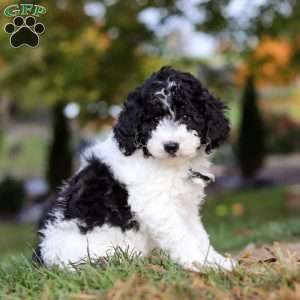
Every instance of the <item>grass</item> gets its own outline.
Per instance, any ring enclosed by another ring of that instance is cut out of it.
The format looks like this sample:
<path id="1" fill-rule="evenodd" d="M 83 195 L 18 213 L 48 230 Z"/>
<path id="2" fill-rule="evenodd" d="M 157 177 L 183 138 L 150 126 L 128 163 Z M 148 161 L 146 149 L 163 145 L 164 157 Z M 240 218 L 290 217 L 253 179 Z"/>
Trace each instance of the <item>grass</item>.
<path id="1" fill-rule="evenodd" d="M 286 190 L 280 186 L 275 188 L 243 191 L 236 193 L 223 193 L 213 197 L 206 202 L 203 208 L 203 221 L 211 237 L 212 244 L 218 249 L 224 251 L 230 251 L 239 249 L 250 243 L 254 243 L 259 245 L 281 240 L 287 240 L 300 239 L 300 221 L 299 216 L 290 212 L 285 204 Z"/>
<path id="2" fill-rule="evenodd" d="M 123 252 L 117 251 L 116 255 L 98 265 L 86 265 L 73 272 L 69 272 L 65 270 L 38 268 L 29 263 L 26 257 L 18 257 L 7 263 L 2 265 L 0 269 L 0 299 L 24 299 L 28 300 L 33 299 L 75 299 L 79 300 L 108 299 L 112 300 L 159 299 L 271 299 L 299 299 L 300 293 L 300 271 L 299 264 L 291 257 L 285 257 L 278 252 L 276 263 L 255 263 L 250 265 L 240 264 L 233 273 L 211 270 L 207 270 L 206 274 L 197 274 L 183 271 L 179 266 L 174 263 L 163 253 L 154 253 L 150 258 L 144 259 Z"/>
<path id="3" fill-rule="evenodd" d="M 22 253 L 26 253 L 26 254 L 30 252 L 35 240 L 36 232 L 35 234 L 36 228 L 34 225 L 25 225 L 5 223 L 0 223 L 0 261 L 5 259 L 6 257 L 16 255 Z"/>
<path id="4" fill-rule="evenodd" d="M 53 269 L 49 270 L 32 265 L 28 256 L 34 240 L 34 228 L 5 224 L 6 227 L 0 226 L 0 240 L 1 254 L 6 253 L 0 260 L 0 299 L 30 299 L 62 299 L 89 300 L 98 299 L 127 300 L 144 299 L 278 299 L 300 299 L 300 272 L 299 263 L 293 258 L 277 253 L 277 261 L 273 263 L 253 263 L 249 265 L 244 262 L 232 273 L 217 272 L 209 269 L 206 274 L 196 274 L 184 271 L 164 254 L 157 251 L 149 258 L 142 258 L 120 251 L 113 257 L 96 264 L 89 264 L 78 268 L 75 272 Z M 250 243 L 262 244 L 279 240 L 291 240 L 300 238 L 300 219 L 289 213 L 284 205 L 285 189 L 281 188 L 269 188 L 271 189 L 247 191 L 235 193 L 225 193 L 209 199 L 203 208 L 203 219 L 210 234 L 212 242 L 220 251 L 234 251 Z"/>

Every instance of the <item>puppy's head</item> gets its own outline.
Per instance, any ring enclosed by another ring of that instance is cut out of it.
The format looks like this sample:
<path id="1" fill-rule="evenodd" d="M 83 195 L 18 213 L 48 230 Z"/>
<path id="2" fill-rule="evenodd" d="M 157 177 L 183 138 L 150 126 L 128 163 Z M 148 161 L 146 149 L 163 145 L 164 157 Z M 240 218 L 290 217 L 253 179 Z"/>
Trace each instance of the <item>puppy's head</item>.
<path id="1" fill-rule="evenodd" d="M 125 155 L 131 155 L 136 149 L 142 149 L 145 156 L 151 156 L 158 159 L 192 158 L 197 155 L 197 150 L 204 146 L 207 153 L 219 146 L 227 138 L 229 131 L 229 123 L 224 114 L 226 106 L 207 91 L 195 77 L 188 73 L 181 72 L 168 67 L 164 67 L 155 73 L 139 87 L 129 94 L 119 118 L 118 122 L 114 128 L 114 134 L 120 148 Z"/>

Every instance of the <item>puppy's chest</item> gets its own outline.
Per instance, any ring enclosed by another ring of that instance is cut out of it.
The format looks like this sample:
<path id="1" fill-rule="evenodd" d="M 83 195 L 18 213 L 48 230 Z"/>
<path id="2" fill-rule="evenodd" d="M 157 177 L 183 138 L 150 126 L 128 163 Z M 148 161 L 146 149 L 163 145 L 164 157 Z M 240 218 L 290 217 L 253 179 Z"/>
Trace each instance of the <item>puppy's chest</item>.
<path id="1" fill-rule="evenodd" d="M 150 201 L 160 198 L 172 199 L 172 201 L 185 202 L 194 202 L 204 195 L 203 194 L 204 185 L 201 183 L 195 183 L 190 176 L 188 169 L 184 170 L 171 170 L 173 171 L 160 170 L 146 174 L 144 179 L 129 187 L 129 194 L 139 195 L 146 198 Z"/>

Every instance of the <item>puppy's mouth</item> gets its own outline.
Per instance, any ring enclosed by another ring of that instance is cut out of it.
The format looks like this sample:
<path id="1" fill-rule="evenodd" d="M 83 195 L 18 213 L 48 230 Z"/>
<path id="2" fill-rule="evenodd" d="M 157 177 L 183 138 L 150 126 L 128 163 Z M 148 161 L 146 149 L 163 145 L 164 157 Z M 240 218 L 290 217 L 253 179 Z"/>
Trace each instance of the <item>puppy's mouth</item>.
<path id="1" fill-rule="evenodd" d="M 195 153 L 187 155 L 180 153 L 173 153 L 171 154 L 165 154 L 161 156 L 159 155 L 152 155 L 153 157 L 162 160 L 166 160 L 173 161 L 180 160 L 178 161 L 189 159 L 193 157 Z"/>

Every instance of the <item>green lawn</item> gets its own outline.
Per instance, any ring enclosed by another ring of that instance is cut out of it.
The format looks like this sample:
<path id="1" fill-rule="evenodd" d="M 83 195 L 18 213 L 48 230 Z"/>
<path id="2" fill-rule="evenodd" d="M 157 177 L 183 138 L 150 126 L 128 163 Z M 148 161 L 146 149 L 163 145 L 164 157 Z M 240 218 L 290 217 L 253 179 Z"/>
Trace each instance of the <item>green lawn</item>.
<path id="1" fill-rule="evenodd" d="M 235 250 L 241 248 L 250 243 L 262 244 L 280 240 L 287 240 L 300 239 L 300 220 L 299 215 L 289 212 L 285 205 L 285 198 L 286 192 L 284 188 L 273 188 L 240 192 L 236 193 L 224 193 L 207 200 L 203 208 L 203 221 L 211 237 L 212 244 L 218 249 L 225 251 Z"/>
<path id="2" fill-rule="evenodd" d="M 7 257 L 16 255 L 23 254 L 29 255 L 33 246 L 35 240 L 36 232 L 36 226 L 32 225 L 24 225 L 5 223 L 0 223 L 0 261 Z"/>
<path id="3" fill-rule="evenodd" d="M 0 145 L 0 176 L 8 174 L 23 178 L 30 177 L 38 177 L 44 175 L 46 158 L 46 150 L 48 141 L 48 137 L 44 135 L 37 133 L 29 133 L 27 134 L 5 134 L 3 137 L 2 145 Z M 14 155 L 11 154 L 12 149 L 16 147 L 19 147 L 19 151 Z"/>
<path id="4" fill-rule="evenodd" d="M 293 260 L 279 255 L 276 264 L 265 264 L 241 265 L 232 273 L 217 272 L 210 269 L 206 275 L 198 275 L 183 271 L 180 267 L 170 261 L 165 254 L 156 252 L 149 258 L 143 259 L 120 252 L 115 257 L 108 260 L 103 260 L 95 265 L 89 265 L 80 268 L 75 272 L 69 272 L 54 269 L 50 270 L 33 266 L 28 258 L 31 248 L 34 243 L 34 228 L 30 226 L 7 225 L 0 225 L 0 249 L 2 258 L 0 258 L 0 299 L 79 299 L 83 300 L 98 299 L 230 299 L 270 299 L 270 294 L 273 293 L 273 299 L 298 299 L 300 280 L 300 273 L 299 264 Z M 300 239 L 300 219 L 295 215 L 290 215 L 284 205 L 285 190 L 281 188 L 273 188 L 264 190 L 222 194 L 209 199 L 203 208 L 203 220 L 211 236 L 212 242 L 220 251 L 234 251 L 252 242 L 260 244 L 281 240 L 287 240 Z"/>
<path id="5" fill-rule="evenodd" d="M 117 252 L 115 256 L 109 259 L 103 260 L 97 264 L 78 267 L 76 271 L 70 272 L 62 270 L 41 268 L 32 265 L 27 258 L 19 256 L 1 265 L 0 272 L 0 299 L 11 300 L 24 299 L 28 300 L 32 299 L 91 300 L 101 299 L 116 300 L 135 300 L 142 299 L 146 300 L 197 299 L 279 299 L 299 299 L 300 273 L 299 264 L 293 258 L 285 257 L 278 252 L 276 263 L 254 263 L 250 265 L 241 262 L 232 273 L 215 270 L 207 270 L 203 275 L 184 271 L 164 254 L 155 252 L 151 257 L 144 259 L 132 256 L 127 253 Z"/>

